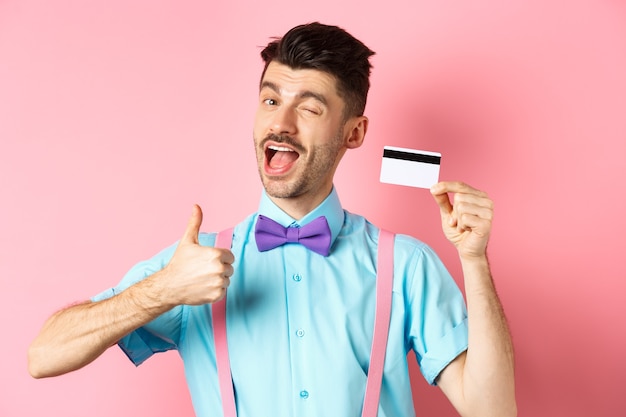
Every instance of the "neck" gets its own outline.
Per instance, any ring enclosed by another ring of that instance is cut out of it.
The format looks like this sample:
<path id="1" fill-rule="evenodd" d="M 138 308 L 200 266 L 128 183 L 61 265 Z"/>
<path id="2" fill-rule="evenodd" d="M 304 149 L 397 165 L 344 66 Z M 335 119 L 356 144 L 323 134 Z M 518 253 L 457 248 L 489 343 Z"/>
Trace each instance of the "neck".
<path id="1" fill-rule="evenodd" d="M 308 193 L 299 196 L 283 198 L 275 197 L 268 195 L 271 200 L 282 210 L 291 217 L 297 220 L 301 219 L 320 205 L 330 194 L 332 190 L 332 183 L 331 186 L 326 189 L 315 194 Z"/>

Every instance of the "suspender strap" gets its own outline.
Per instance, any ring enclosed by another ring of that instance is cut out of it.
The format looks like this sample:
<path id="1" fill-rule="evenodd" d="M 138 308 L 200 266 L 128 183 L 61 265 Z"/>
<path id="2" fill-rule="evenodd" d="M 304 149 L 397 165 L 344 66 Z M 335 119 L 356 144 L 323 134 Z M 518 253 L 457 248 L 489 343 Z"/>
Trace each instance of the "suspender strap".
<path id="1" fill-rule="evenodd" d="M 377 417 L 378 410 L 391 313 L 393 278 L 393 258 L 394 234 L 381 229 L 379 237 L 377 271 L 376 296 L 376 311 L 370 361 L 363 408 L 361 417 Z M 228 350 L 226 330 L 226 297 L 212 305 L 212 315 L 216 354 L 217 369 L 224 414 L 224 417 L 236 417 L 236 410 Z M 215 247 L 226 248 L 231 248 L 233 228 L 220 232 L 217 236 Z"/>
<path id="2" fill-rule="evenodd" d="M 226 296 L 218 302 L 212 304 L 212 315 L 218 377 L 224 413 L 224 417 L 236 417 L 236 413 L 233 384 L 231 374 L 226 331 Z M 231 249 L 233 228 L 222 231 L 216 237 L 215 247 Z"/>
<path id="3" fill-rule="evenodd" d="M 379 234 L 376 291 L 376 311 L 370 361 L 363 408 L 361 417 L 377 417 L 378 409 L 386 351 L 391 313 L 393 280 L 393 274 L 394 234 L 381 229 Z"/>

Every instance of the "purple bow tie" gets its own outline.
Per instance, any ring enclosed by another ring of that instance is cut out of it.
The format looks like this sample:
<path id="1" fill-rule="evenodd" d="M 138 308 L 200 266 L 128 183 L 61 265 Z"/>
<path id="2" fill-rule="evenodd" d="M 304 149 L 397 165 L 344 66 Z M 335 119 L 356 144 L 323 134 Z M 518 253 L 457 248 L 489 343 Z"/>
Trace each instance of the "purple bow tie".
<path id="1" fill-rule="evenodd" d="M 257 246 L 261 252 L 273 249 L 286 243 L 299 243 L 311 250 L 323 256 L 328 256 L 331 242 L 331 232 L 326 219 L 324 216 L 318 217 L 306 225 L 301 227 L 290 227 L 286 228 L 273 220 L 260 214 L 256 222 L 255 234 Z"/>

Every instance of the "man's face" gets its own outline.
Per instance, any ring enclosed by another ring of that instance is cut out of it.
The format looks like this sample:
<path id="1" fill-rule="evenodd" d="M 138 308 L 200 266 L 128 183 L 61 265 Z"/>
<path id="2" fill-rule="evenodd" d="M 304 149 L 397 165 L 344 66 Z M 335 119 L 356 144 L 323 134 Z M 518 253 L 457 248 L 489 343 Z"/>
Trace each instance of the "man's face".
<path id="1" fill-rule="evenodd" d="M 258 108 L 256 114 L 253 135 L 260 176 L 267 193 L 273 198 L 297 198 L 302 197 L 316 199 L 325 198 L 331 190 L 333 176 L 340 159 L 346 151 L 343 125 L 344 100 L 337 95 L 336 79 L 327 73 L 316 70 L 306 69 L 295 70 L 273 61 L 268 66 L 261 83 Z"/>

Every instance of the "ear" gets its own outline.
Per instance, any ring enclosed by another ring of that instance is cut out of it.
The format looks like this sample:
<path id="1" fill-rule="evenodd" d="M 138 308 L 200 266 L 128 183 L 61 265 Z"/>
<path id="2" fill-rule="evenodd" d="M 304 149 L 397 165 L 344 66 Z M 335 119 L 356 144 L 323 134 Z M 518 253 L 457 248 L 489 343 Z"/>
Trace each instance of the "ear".
<path id="1" fill-rule="evenodd" d="M 345 144 L 348 149 L 354 149 L 360 147 L 363 143 L 368 126 L 369 121 L 366 116 L 357 116 L 359 117 L 354 117 L 348 120 L 346 124 L 346 134 L 347 132 Z"/>

